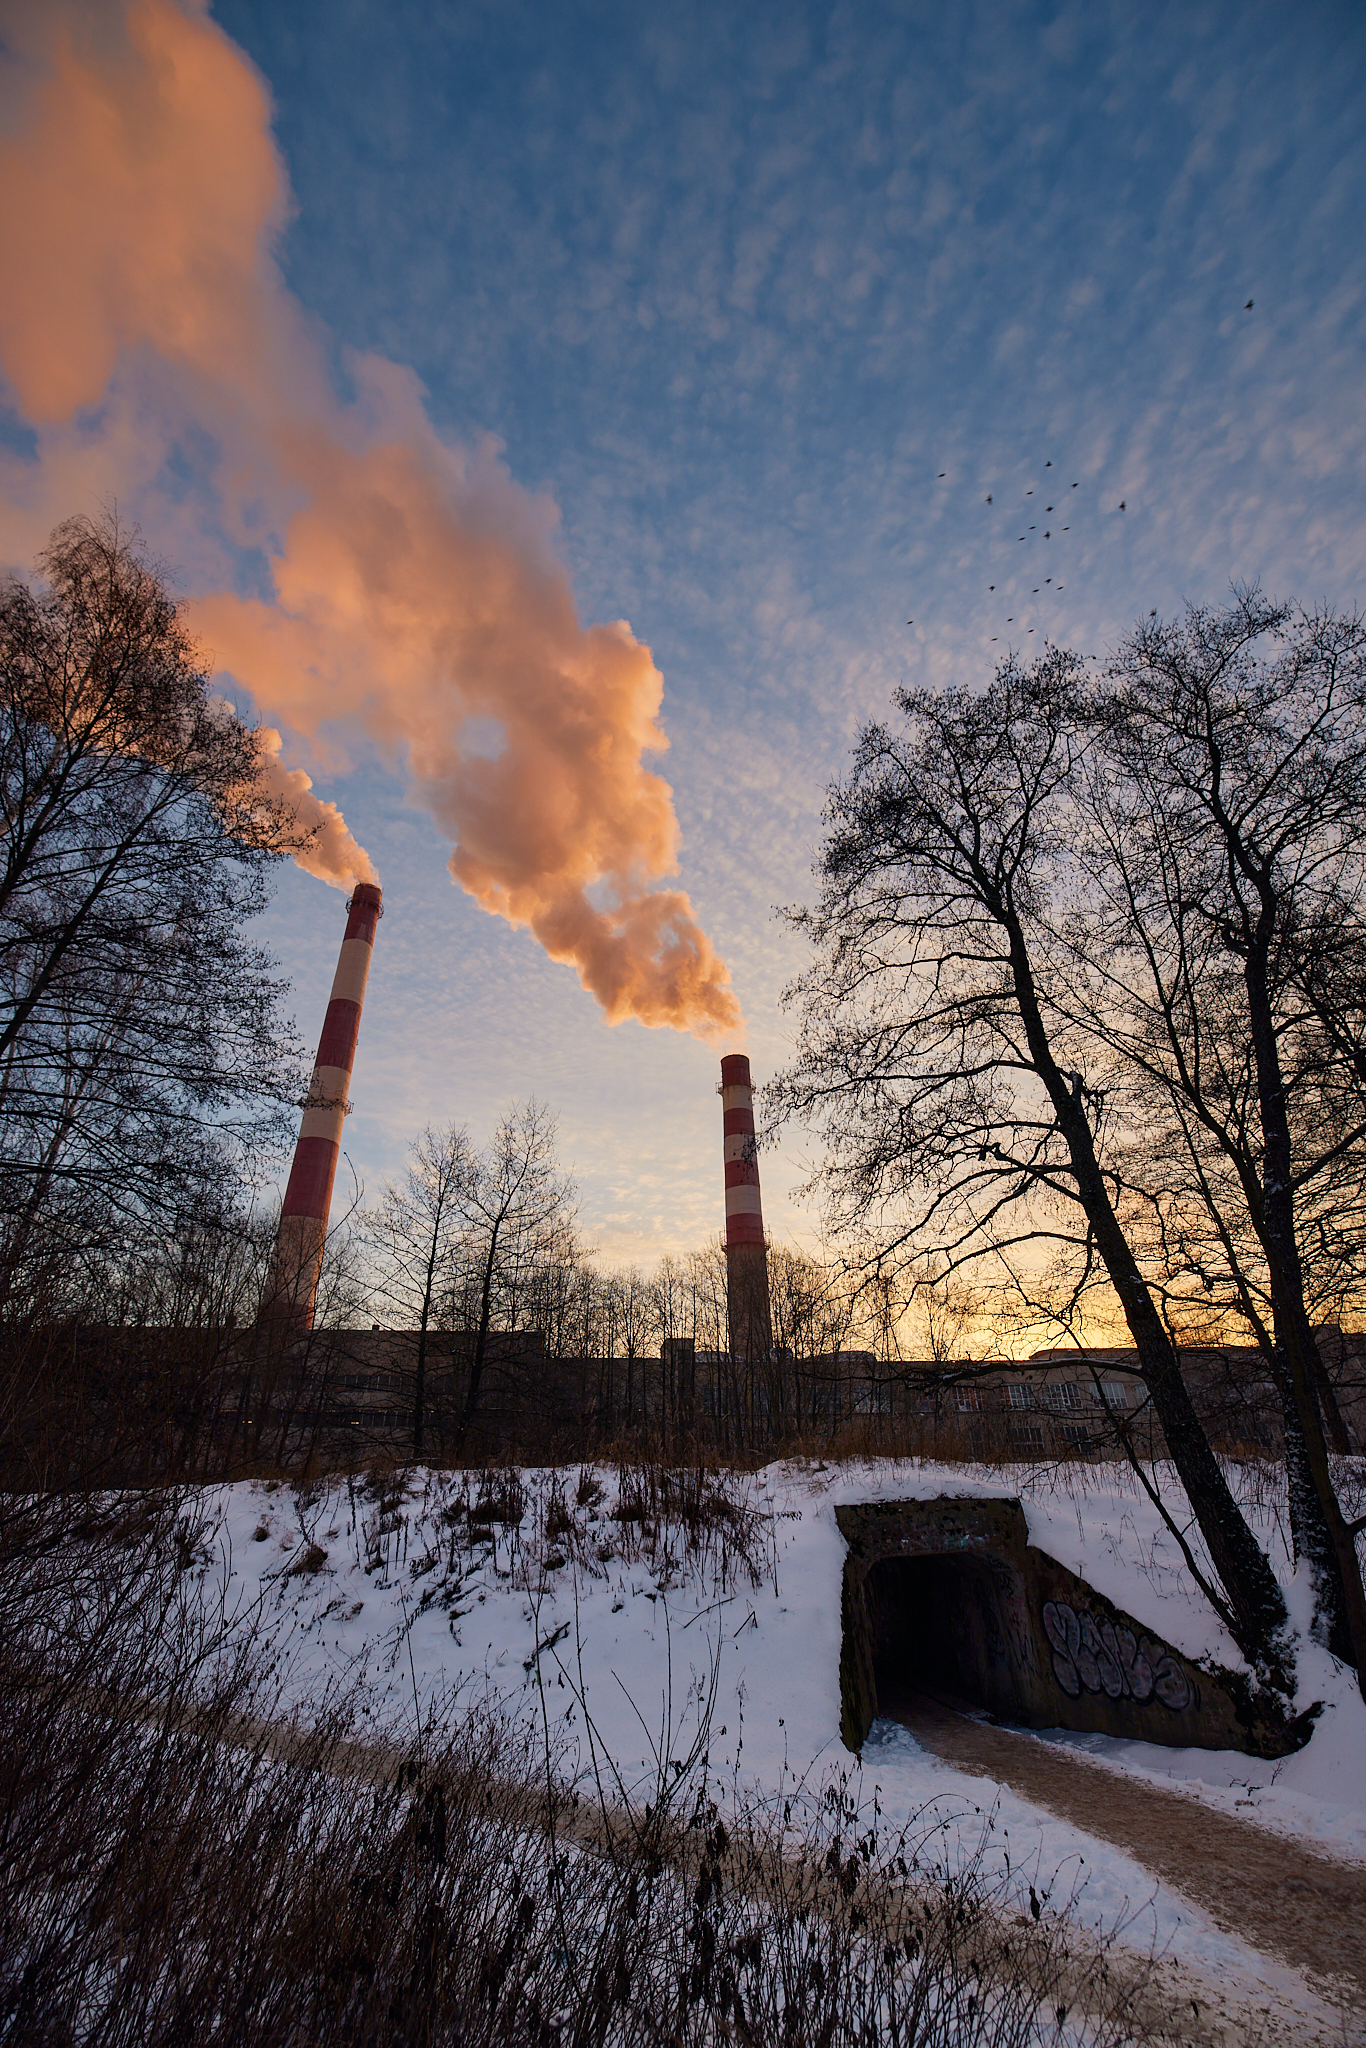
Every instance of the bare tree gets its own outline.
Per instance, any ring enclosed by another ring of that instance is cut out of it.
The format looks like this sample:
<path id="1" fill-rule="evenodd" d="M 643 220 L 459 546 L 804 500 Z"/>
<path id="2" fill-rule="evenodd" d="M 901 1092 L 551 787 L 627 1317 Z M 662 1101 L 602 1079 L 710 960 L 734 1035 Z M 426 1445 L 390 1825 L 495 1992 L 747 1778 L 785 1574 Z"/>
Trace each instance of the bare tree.
<path id="1" fill-rule="evenodd" d="M 557 1227 L 543 1237 L 531 1294 L 523 1313 L 543 1335 L 548 1357 L 563 1360 L 575 1352 L 577 1334 L 582 1324 L 585 1298 L 591 1295 L 591 1249 L 582 1242 L 571 1210 L 567 1207 Z"/>
<path id="2" fill-rule="evenodd" d="M 412 1146 L 403 1180 L 386 1188 L 376 1209 L 365 1218 L 363 1228 L 375 1265 L 374 1288 L 390 1314 L 417 1331 L 413 1385 L 413 1446 L 415 1458 L 423 1455 L 429 1341 L 443 1303 L 451 1298 L 455 1266 L 467 1241 L 470 1202 L 476 1171 L 467 1128 L 451 1124 L 437 1128 L 427 1125 Z"/>
<path id="3" fill-rule="evenodd" d="M 687 1255 L 686 1266 L 690 1320 L 696 1347 L 695 1363 L 701 1367 L 701 1404 L 723 1438 L 731 1424 L 732 1394 L 727 1381 L 729 1332 L 728 1277 L 725 1251 L 719 1236 L 702 1248 Z"/>
<path id="4" fill-rule="evenodd" d="M 1356 1666 L 1366 1690 L 1366 1591 L 1330 1471 L 1325 1426 L 1348 1444 L 1310 1319 L 1316 1266 L 1330 1289 L 1359 1281 L 1365 1266 L 1366 1078 L 1356 966 L 1366 955 L 1366 626 L 1357 618 L 1301 614 L 1244 590 L 1223 610 L 1191 609 L 1175 624 L 1149 619 L 1123 646 L 1095 712 L 1099 738 L 1083 777 L 1092 889 L 1073 931 L 1101 1033 L 1166 1123 L 1176 1175 L 1145 1173 L 1153 1216 L 1166 1226 L 1165 1263 L 1209 1283 L 1214 1272 L 1267 1356 L 1280 1394 L 1295 1547 L 1314 1577 L 1317 1626 L 1336 1653 Z"/>
<path id="5" fill-rule="evenodd" d="M 525 1309 L 534 1298 L 534 1282 L 547 1261 L 563 1248 L 565 1225 L 572 1220 L 575 1200 L 574 1181 L 560 1169 L 555 1154 L 556 1120 L 551 1110 L 534 1100 L 514 1106 L 502 1119 L 487 1150 L 474 1156 L 460 1196 L 464 1256 L 476 1317 L 466 1396 L 456 1439 L 463 1444 L 477 1412 L 495 1320 L 503 1332 L 514 1333 L 522 1326 Z"/>
<path id="6" fill-rule="evenodd" d="M 823 1130 L 830 1149 L 823 1179 L 839 1225 L 878 1230 L 877 1260 L 897 1267 L 936 1250 L 940 1271 L 990 1267 L 1026 1281 L 1039 1260 L 1064 1247 L 1084 1281 L 1099 1265 L 1117 1296 L 1159 1419 L 1220 1584 L 1187 1560 L 1246 1655 L 1285 1688 L 1284 1603 L 1272 1570 L 1234 1500 L 1185 1387 L 1172 1338 L 1121 1221 L 1122 1170 L 1104 1105 L 1108 1073 L 1077 988 L 1076 961 L 1058 930 L 1072 890 L 1075 783 L 1083 677 L 1075 658 L 1051 649 L 1032 671 L 1007 664 L 984 693 L 899 691 L 904 731 L 873 725 L 862 734 L 849 779 L 831 792 L 818 907 L 794 914 L 817 948 L 816 962 L 788 994 L 803 1016 L 796 1064 L 773 1090 L 779 1113 L 799 1114 Z"/>
<path id="7" fill-rule="evenodd" d="M 17 582 L 0 591 L 0 782 L 4 809 L 0 872 L 0 1304 L 10 1318 L 40 1319 L 72 1304 L 73 1292 L 99 1297 L 142 1242 L 181 1236 L 206 1214 L 231 1206 L 263 1148 L 285 1137 L 300 1070 L 269 959 L 244 941 L 242 926 L 264 907 L 269 864 L 305 843 L 289 810 L 265 794 L 259 738 L 210 691 L 208 674 L 171 598 L 130 537 L 113 521 L 71 521 L 54 532 L 33 587 Z"/>
<path id="8" fill-rule="evenodd" d="M 639 1267 L 632 1265 L 608 1275 L 607 1284 L 613 1302 L 616 1345 L 620 1346 L 626 1365 L 624 1419 L 628 1429 L 638 1421 L 647 1422 L 643 1375 L 640 1382 L 641 1414 L 636 1415 L 637 1365 L 657 1328 L 655 1304 L 651 1289 Z"/>
<path id="9" fill-rule="evenodd" d="M 685 1355 L 679 1347 L 679 1339 L 695 1339 L 695 1332 L 689 1312 L 690 1293 L 685 1265 L 669 1253 L 660 1259 L 651 1282 L 654 1327 L 661 1346 L 661 1396 L 665 1433 L 691 1428 L 695 1422 L 695 1351 Z"/>
<path id="10" fill-rule="evenodd" d="M 788 1246 L 772 1246 L 768 1263 L 774 1348 L 768 1367 L 768 1430 L 778 1438 L 793 1430 L 800 1432 L 820 1419 L 835 1420 L 841 1377 L 838 1357 L 848 1343 L 855 1306 L 844 1276 L 833 1261 L 819 1260 Z"/>

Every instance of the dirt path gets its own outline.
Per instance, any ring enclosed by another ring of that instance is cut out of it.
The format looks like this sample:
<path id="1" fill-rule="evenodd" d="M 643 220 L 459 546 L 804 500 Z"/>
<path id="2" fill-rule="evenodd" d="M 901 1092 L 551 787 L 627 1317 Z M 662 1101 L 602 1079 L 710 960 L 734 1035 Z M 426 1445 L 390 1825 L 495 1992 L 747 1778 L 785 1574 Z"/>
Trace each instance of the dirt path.
<path id="1" fill-rule="evenodd" d="M 1286 1838 L 1216 1812 L 1191 1798 L 1134 1779 L 1018 1732 L 989 1724 L 938 1699 L 918 1694 L 882 1704 L 882 1711 L 903 1723 L 923 1746 L 961 1770 L 993 1780 L 1124 1851 L 1231 1933 L 1320 1981 L 1349 1989 L 1359 2010 L 1366 2011 L 1366 1870 L 1322 1857 Z"/>

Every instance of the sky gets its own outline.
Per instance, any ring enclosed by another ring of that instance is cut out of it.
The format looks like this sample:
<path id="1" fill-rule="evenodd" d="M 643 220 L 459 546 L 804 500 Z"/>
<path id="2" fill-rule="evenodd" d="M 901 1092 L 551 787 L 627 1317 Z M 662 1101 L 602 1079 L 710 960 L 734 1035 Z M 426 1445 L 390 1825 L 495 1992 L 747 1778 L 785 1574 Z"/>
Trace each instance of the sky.
<path id="1" fill-rule="evenodd" d="M 116 501 L 170 568 L 231 700 L 281 733 L 280 764 L 342 810 L 330 875 L 285 871 L 262 934 L 290 974 L 301 1035 L 316 1037 L 344 920 L 341 890 L 371 862 L 386 894 L 346 1129 L 351 1172 L 371 1197 L 424 1122 L 465 1121 L 482 1136 L 512 1099 L 534 1093 L 556 1108 L 588 1238 L 611 1264 L 694 1247 L 723 1227 L 717 1054 L 743 1045 L 761 1081 L 784 1063 L 797 1023 L 780 998 L 805 956 L 777 908 L 810 897 L 824 791 L 899 684 L 985 683 L 997 659 L 1056 641 L 1098 658 L 1147 612 L 1220 599 L 1235 578 L 1308 603 L 1365 599 L 1366 19 L 1354 5 L 784 5 L 222 0 L 210 10 L 169 0 L 0 0 L 0 189 L 9 246 L 0 314 L 0 566 L 25 569 L 58 517 Z M 761 1155 L 770 1236 L 809 1244 L 820 1229 L 800 1133 Z"/>

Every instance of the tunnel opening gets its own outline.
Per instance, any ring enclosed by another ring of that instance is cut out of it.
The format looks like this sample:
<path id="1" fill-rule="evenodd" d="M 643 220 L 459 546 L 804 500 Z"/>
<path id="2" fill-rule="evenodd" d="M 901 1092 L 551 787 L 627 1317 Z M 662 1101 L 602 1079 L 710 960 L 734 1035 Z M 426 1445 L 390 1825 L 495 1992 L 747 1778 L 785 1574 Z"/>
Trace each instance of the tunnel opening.
<path id="1" fill-rule="evenodd" d="M 1190 1657 L 1030 1541 L 1020 1500 L 945 1495 L 930 1500 L 876 1500 L 836 1505 L 834 1518 L 847 1546 L 842 1578 L 840 1671 L 841 1735 L 857 1754 L 879 1714 L 927 1728 L 957 1705 L 1027 1728 L 1060 1727 L 1156 1743 L 1238 1750 L 1268 1758 L 1289 1755 L 1306 1743 L 1316 1708 L 1287 1720 L 1283 1705 L 1267 1694 L 1254 1696 L 1244 1676 Z"/>
<path id="2" fill-rule="evenodd" d="M 865 1581 L 878 1712 L 895 1715 L 899 1704 L 924 1695 L 986 1709 L 1003 1719 L 1030 1719 L 1015 1646 L 1019 1639 L 1015 1610 L 1021 1601 L 1015 1574 L 1003 1563 L 978 1557 L 933 1555 L 884 1559 L 872 1566 Z"/>

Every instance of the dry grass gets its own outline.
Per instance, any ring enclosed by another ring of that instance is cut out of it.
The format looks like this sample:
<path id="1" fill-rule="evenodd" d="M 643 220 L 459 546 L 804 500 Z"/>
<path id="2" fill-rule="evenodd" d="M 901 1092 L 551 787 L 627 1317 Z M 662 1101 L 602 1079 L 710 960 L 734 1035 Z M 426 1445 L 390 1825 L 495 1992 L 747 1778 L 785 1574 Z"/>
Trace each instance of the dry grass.
<path id="1" fill-rule="evenodd" d="M 378 1750 L 358 1696 L 321 1702 L 312 1726 L 281 1728 L 277 1682 L 259 1663 L 253 1615 L 205 1614 L 192 1498 L 165 1493 L 97 1500 L 0 1497 L 0 2043 L 82 2044 L 558 2044 L 779 2043 L 840 2048 L 876 2042 L 991 2048 L 1057 2040 L 1101 2043 L 1136 2038 L 1131 2005 L 1096 1964 L 1079 1970 L 1061 1914 L 1019 1931 L 976 1871 L 938 1869 L 923 1842 L 884 1842 L 836 1795 L 795 1851 L 780 1814 L 753 1809 L 723 1819 L 706 1800 L 705 1725 L 683 1768 L 662 1768 L 652 1801 L 629 1808 L 608 1785 L 594 1807 L 560 1793 L 550 1757 L 491 1713 L 449 1702 L 423 1726 L 390 1731 Z M 646 1527 L 701 1545 L 743 1540 L 743 1509 L 714 1476 L 626 1474 L 621 1496 L 642 1512 L 612 1526 L 644 1542 Z M 383 1474 L 355 1489 L 376 1543 L 397 1541 L 396 1481 Z M 546 1492 L 541 1519 L 548 1538 L 557 1514 L 583 1529 L 601 1499 L 582 1474 L 571 1505 L 563 1484 Z M 495 1500 L 481 1473 L 446 1528 L 467 1541 L 473 1508 Z"/>
<path id="2" fill-rule="evenodd" d="M 754 1587 L 776 1568 L 774 1516 L 752 1475 L 709 1465 L 668 1466 L 644 1460 L 598 1471 L 581 1466 L 576 1474 L 554 1467 L 524 1474 L 486 1469 L 467 1473 L 415 1472 L 349 1485 L 358 1556 L 365 1571 L 384 1577 L 401 1567 L 422 1584 L 417 1613 L 439 1604 L 458 1619 L 465 1581 L 474 1565 L 495 1564 L 531 1596 L 554 1574 L 564 1571 L 601 1579 L 626 1566 L 645 1564 L 660 1588 L 701 1581 L 721 1595 L 741 1582 Z"/>

